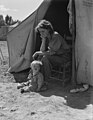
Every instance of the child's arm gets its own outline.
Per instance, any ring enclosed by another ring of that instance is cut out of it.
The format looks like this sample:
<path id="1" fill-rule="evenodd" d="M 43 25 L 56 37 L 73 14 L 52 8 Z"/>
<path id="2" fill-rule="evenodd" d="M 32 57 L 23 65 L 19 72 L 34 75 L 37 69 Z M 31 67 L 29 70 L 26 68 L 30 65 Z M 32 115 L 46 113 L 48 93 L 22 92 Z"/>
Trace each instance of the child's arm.
<path id="1" fill-rule="evenodd" d="M 27 78 L 28 81 L 27 82 L 26 81 L 27 85 L 31 84 L 33 77 L 31 73 L 30 72 Z"/>
<path id="2" fill-rule="evenodd" d="M 32 73 L 30 72 L 27 79 L 29 80 L 32 79 Z"/>

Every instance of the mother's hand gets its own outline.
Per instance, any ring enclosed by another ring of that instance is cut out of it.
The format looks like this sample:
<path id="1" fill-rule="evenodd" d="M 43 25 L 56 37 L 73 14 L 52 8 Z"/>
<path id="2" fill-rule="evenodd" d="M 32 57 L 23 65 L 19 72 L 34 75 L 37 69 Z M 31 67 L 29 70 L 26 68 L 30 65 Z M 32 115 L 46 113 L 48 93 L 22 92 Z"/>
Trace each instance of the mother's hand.
<path id="1" fill-rule="evenodd" d="M 32 57 L 34 58 L 32 59 L 36 59 L 40 56 L 44 54 L 43 53 L 42 51 L 38 51 L 34 53 Z"/>

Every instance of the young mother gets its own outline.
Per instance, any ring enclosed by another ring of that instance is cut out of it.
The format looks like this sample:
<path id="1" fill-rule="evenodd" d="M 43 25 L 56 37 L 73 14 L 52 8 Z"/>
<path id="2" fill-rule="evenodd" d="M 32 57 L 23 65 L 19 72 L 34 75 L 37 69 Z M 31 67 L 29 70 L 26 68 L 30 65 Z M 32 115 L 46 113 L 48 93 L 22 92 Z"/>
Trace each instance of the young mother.
<path id="1" fill-rule="evenodd" d="M 36 59 L 38 57 L 39 60 L 40 58 L 43 63 L 44 68 L 44 72 L 43 70 L 44 73 L 45 80 L 46 82 L 49 78 L 51 74 L 51 65 L 59 64 L 59 65 L 66 61 L 68 58 L 69 60 L 69 51 L 70 51 L 69 47 L 64 39 L 58 32 L 54 31 L 52 24 L 49 21 L 45 20 L 41 20 L 39 24 L 37 25 L 35 29 L 36 29 L 36 31 L 40 33 L 40 36 L 42 41 L 40 49 L 40 51 L 38 51 L 33 54 L 33 58 Z"/>

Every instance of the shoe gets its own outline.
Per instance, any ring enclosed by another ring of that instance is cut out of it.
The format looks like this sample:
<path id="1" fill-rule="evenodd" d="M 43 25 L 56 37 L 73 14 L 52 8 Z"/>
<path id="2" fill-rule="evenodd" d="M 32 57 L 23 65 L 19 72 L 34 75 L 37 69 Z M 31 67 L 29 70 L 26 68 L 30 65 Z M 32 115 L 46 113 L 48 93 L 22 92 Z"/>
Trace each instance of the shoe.
<path id="1" fill-rule="evenodd" d="M 79 92 L 79 89 L 78 88 L 70 90 L 70 93 L 75 93 Z"/>
<path id="2" fill-rule="evenodd" d="M 83 92 L 89 89 L 89 85 L 85 84 L 83 84 L 83 87 L 70 90 L 70 94 L 71 93 Z"/>
<path id="3" fill-rule="evenodd" d="M 40 91 L 44 91 L 48 90 L 48 85 L 46 84 L 44 84 L 40 90 Z"/>

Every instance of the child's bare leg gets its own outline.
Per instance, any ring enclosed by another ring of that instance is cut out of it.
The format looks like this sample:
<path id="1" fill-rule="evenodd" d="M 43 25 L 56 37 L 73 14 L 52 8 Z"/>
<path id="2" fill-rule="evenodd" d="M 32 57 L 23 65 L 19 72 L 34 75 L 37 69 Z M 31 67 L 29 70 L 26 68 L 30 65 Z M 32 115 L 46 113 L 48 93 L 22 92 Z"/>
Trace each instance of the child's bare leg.
<path id="1" fill-rule="evenodd" d="M 21 89 L 21 93 L 28 92 L 30 92 L 30 90 L 29 86 L 27 86 Z"/>
<path id="2" fill-rule="evenodd" d="M 18 83 L 17 88 L 18 89 L 19 89 L 25 86 L 25 84 L 23 83 Z"/>
<path id="3" fill-rule="evenodd" d="M 18 89 L 25 87 L 23 86 L 28 86 L 31 82 L 31 80 L 29 80 L 29 81 L 21 83 L 18 83 L 17 88 Z"/>

